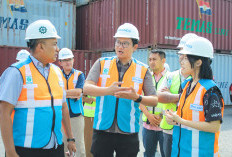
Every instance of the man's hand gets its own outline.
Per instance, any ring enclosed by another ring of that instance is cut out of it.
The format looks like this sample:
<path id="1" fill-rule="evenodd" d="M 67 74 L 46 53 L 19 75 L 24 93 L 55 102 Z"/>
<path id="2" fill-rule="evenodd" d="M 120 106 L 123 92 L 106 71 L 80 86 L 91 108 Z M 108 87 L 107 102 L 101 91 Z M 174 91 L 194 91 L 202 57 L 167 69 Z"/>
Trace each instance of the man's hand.
<path id="1" fill-rule="evenodd" d="M 138 95 L 133 87 L 125 87 L 121 89 L 120 90 L 120 91 L 115 92 L 114 95 L 115 97 L 120 98 L 130 99 L 136 101 L 134 100 L 138 99 L 139 95 Z"/>
<path id="2" fill-rule="evenodd" d="M 158 115 L 156 115 L 149 113 L 147 117 L 151 125 L 156 126 L 154 127 L 158 127 L 160 123 L 162 120 L 162 118 Z"/>
<path id="3" fill-rule="evenodd" d="M 169 92 L 170 94 L 170 92 L 169 88 L 165 87 L 161 89 L 160 92 Z"/>
<path id="4" fill-rule="evenodd" d="M 69 141 L 67 147 L 69 151 L 69 153 L 65 153 L 70 157 L 73 157 L 76 151 L 76 146 L 74 141 Z"/>
<path id="5" fill-rule="evenodd" d="M 107 95 L 115 95 L 115 93 L 124 89 L 125 91 L 125 87 L 118 87 L 124 82 L 114 82 L 111 86 L 107 87 L 109 88 L 107 89 L 109 94 Z"/>

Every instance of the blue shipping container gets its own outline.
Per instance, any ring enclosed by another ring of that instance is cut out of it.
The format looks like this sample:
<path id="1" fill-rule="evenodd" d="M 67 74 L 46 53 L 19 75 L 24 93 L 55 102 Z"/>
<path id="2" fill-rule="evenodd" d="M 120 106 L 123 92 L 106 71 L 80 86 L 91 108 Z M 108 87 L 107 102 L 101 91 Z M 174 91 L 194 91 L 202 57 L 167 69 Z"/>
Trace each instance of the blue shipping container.
<path id="1" fill-rule="evenodd" d="M 58 45 L 60 48 L 67 47 L 71 49 L 75 49 L 76 20 L 76 7 L 73 3 L 67 2 L 58 1 L 38 0 L 40 1 L 32 0 L 1 0 L 0 3 L 0 45 L 13 46 L 22 47 L 26 47 L 26 43 L 24 39 L 25 37 L 25 31 L 29 24 L 37 20 L 42 19 L 48 19 L 53 23 L 62 39 L 58 41 Z"/>

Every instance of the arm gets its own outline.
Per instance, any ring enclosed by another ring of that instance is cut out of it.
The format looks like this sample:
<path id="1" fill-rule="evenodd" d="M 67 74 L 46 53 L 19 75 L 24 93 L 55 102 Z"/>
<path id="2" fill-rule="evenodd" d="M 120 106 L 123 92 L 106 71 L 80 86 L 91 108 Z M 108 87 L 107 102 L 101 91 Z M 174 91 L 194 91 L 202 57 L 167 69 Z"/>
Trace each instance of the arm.
<path id="1" fill-rule="evenodd" d="M 157 92 L 158 97 L 158 101 L 161 103 L 177 103 L 179 100 L 179 94 L 174 94 L 167 92 Z"/>
<path id="2" fill-rule="evenodd" d="M 156 127 L 159 126 L 160 123 L 162 119 L 159 115 L 155 115 L 150 113 L 147 109 L 146 106 L 145 106 L 142 104 L 140 104 L 140 108 L 141 110 L 145 115 L 148 119 L 150 123 L 150 125 L 152 125 Z"/>
<path id="3" fill-rule="evenodd" d="M 90 95 L 95 97 L 97 96 L 114 95 L 115 92 L 127 89 L 129 88 L 121 87 L 117 87 L 123 83 L 121 82 L 114 82 L 111 86 L 107 87 L 101 87 L 97 86 L 95 82 L 89 80 L 85 82 L 84 87 L 84 95 Z"/>
<path id="4" fill-rule="evenodd" d="M 13 127 L 12 123 L 11 114 L 14 108 L 15 107 L 11 104 L 4 101 L 0 101 L 0 121 L 1 133 L 3 141 L 5 147 L 6 155 L 8 157 L 18 157 L 18 156 L 15 149 L 13 137 Z"/>
<path id="5" fill-rule="evenodd" d="M 176 112 L 168 111 L 166 111 L 166 118 L 168 123 L 173 125 L 173 121 L 175 121 L 177 123 L 182 124 L 195 129 L 202 131 L 215 133 L 219 131 L 220 129 L 220 120 L 208 122 L 199 122 L 187 120 L 183 119 L 176 114 Z"/>
<path id="6" fill-rule="evenodd" d="M 82 89 L 80 88 L 76 88 L 74 89 L 66 90 L 66 98 L 78 98 L 79 99 L 80 98 L 82 93 Z"/>
<path id="7" fill-rule="evenodd" d="M 75 89 L 66 90 L 66 97 L 69 98 L 75 98 L 79 99 L 82 95 L 83 87 L 85 78 L 84 73 L 81 73 L 78 77 L 77 83 L 76 84 Z"/>
<path id="8" fill-rule="evenodd" d="M 66 135 L 67 139 L 70 138 L 74 138 L 73 135 L 71 128 L 70 118 L 68 108 L 66 101 L 64 104 L 63 102 L 62 109 L 62 120 L 64 131 Z M 71 155 L 74 152 L 76 152 L 76 148 L 75 143 L 76 142 L 70 141 L 68 142 L 68 146 L 67 146 L 70 153 Z"/>

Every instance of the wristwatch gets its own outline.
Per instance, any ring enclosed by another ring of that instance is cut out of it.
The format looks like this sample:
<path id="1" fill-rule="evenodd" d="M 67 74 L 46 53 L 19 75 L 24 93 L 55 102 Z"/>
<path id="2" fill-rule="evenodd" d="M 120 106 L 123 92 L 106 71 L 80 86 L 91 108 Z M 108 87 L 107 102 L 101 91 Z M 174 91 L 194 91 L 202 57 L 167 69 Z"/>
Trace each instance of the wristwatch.
<path id="1" fill-rule="evenodd" d="M 68 138 L 67 141 L 68 142 L 72 141 L 75 142 L 75 138 Z"/>
<path id="2" fill-rule="evenodd" d="M 139 98 L 134 101 L 135 102 L 140 103 L 142 101 L 142 97 L 143 96 L 139 95 Z"/>

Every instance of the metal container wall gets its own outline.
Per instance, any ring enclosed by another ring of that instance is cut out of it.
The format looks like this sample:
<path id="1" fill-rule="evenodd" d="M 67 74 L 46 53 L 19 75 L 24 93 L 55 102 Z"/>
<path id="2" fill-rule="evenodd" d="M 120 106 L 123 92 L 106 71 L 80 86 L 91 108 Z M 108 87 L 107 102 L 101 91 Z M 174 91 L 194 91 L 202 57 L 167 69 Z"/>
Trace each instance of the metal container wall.
<path id="1" fill-rule="evenodd" d="M 76 0 L 76 6 L 79 7 L 83 5 L 87 5 L 90 1 L 91 0 Z"/>
<path id="2" fill-rule="evenodd" d="M 74 55 L 74 68 L 80 70 L 87 76 L 88 73 L 90 69 L 94 63 L 101 55 L 101 53 L 95 53 L 90 51 L 82 50 L 72 50 Z M 4 46 L 0 46 L 0 61 L 1 65 L 0 68 L 0 76 L 7 67 L 16 62 L 16 56 L 18 51 L 22 49 L 27 49 L 24 47 L 14 47 Z M 58 61 L 57 59 L 57 61 L 53 63 L 59 66 Z"/>
<path id="3" fill-rule="evenodd" d="M 231 31 L 232 20 L 230 15 L 232 14 L 232 2 L 224 0 L 208 0 L 212 15 L 201 14 L 199 13 L 198 0 L 102 0 L 94 3 L 90 3 L 88 7 L 82 8 L 77 8 L 77 21 L 81 23 L 77 27 L 77 35 L 81 40 L 84 35 L 89 34 L 84 41 L 77 40 L 77 49 L 84 49 L 110 51 L 114 49 L 114 44 L 113 36 L 119 25 L 128 22 L 134 24 L 139 30 L 141 41 L 140 39 L 139 46 L 141 48 L 153 47 L 164 48 L 175 48 L 179 42 L 180 38 L 187 33 L 194 33 L 207 38 L 213 43 L 215 49 L 220 50 L 223 52 L 229 52 L 232 48 L 232 36 Z M 87 18 L 83 18 L 83 14 L 89 17 Z M 81 43 L 86 41 L 86 44 Z"/>
<path id="4" fill-rule="evenodd" d="M 185 34 L 190 32 L 208 38 L 212 42 L 215 49 L 220 50 L 225 50 L 227 51 L 232 49 L 232 44 L 231 46 L 232 38 L 231 27 L 232 23 L 232 19 L 230 15 L 232 14 L 232 2 L 225 0 L 207 0 L 211 9 L 212 15 L 200 14 L 199 9 L 197 2 L 198 0 L 158 0 L 158 5 L 157 11 L 158 17 L 156 21 L 158 26 L 157 32 L 158 36 L 157 35 L 158 40 L 157 44 L 161 47 L 165 47 L 167 45 L 176 45 L 179 43 L 179 39 Z"/>
<path id="5" fill-rule="evenodd" d="M 62 37 L 58 41 L 58 45 L 60 48 L 67 47 L 73 49 L 75 48 L 76 24 L 76 7 L 73 3 L 57 1 L 38 0 L 40 1 L 32 0 L 19 0 L 15 1 L 11 0 L 2 0 L 0 3 L 0 45 L 13 46 L 26 47 L 26 43 L 24 39 L 25 37 L 25 31 L 28 25 L 33 22 L 40 19 L 48 19 L 53 23 L 56 28 L 58 33 Z M 18 1 L 20 4 L 22 5 L 18 5 Z"/>
<path id="6" fill-rule="evenodd" d="M 141 40 L 139 41 L 140 48 L 147 47 L 154 41 L 154 35 L 150 32 L 154 32 L 154 18 L 149 18 L 150 14 L 154 14 L 153 6 L 154 2 L 153 0 L 104 0 L 102 1 L 98 1 L 91 3 L 87 6 L 77 8 L 77 49 L 86 49 L 95 50 L 112 51 L 114 48 L 114 40 L 113 36 L 117 30 L 118 26 L 126 22 L 134 24 L 139 30 Z"/>
<path id="7" fill-rule="evenodd" d="M 221 91 L 225 101 L 225 104 L 232 104 L 231 100 L 230 102 L 229 88 L 232 83 L 232 55 L 218 54 L 217 53 L 214 57 L 212 65 L 213 72 L 215 83 L 216 81 L 217 85 Z"/>
<path id="8" fill-rule="evenodd" d="M 231 70 L 232 64 L 232 55 L 218 54 L 214 54 L 214 58 L 211 66 L 213 71 L 214 79 L 214 80 L 221 91 L 226 105 L 232 105 L 232 102 L 230 101 L 229 88 L 232 83 L 232 68 Z M 166 64 L 167 62 L 170 68 L 170 71 L 174 71 L 180 69 L 180 66 L 177 54 L 175 54 L 179 51 L 175 50 L 167 49 L 162 49 L 166 54 Z M 133 55 L 134 58 L 146 64 L 148 64 L 149 53 L 149 49 L 138 49 Z M 108 57 L 115 56 L 115 52 L 103 52 L 102 55 L 102 57 Z"/>

